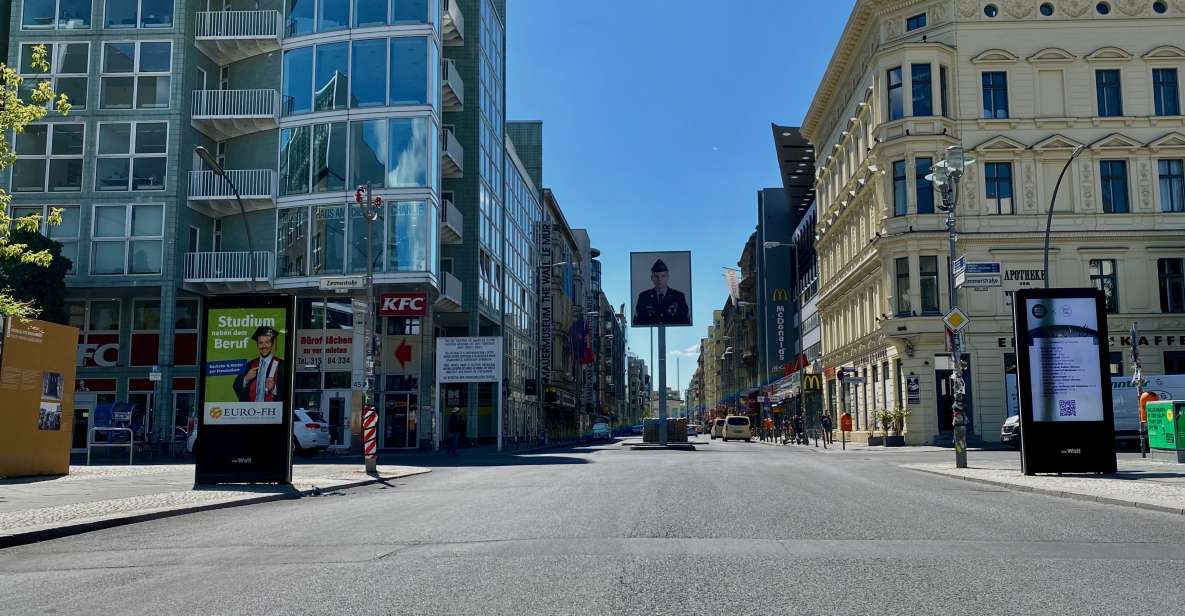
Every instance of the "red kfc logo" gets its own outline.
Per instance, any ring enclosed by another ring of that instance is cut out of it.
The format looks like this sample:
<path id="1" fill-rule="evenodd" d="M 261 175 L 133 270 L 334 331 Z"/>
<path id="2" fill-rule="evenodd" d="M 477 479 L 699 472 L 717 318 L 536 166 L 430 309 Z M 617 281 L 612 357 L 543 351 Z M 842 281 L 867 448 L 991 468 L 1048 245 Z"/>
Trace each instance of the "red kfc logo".
<path id="1" fill-rule="evenodd" d="M 413 293 L 388 293 L 381 296 L 379 312 L 380 316 L 395 317 L 422 317 L 427 315 L 428 294 L 424 292 L 417 292 Z"/>

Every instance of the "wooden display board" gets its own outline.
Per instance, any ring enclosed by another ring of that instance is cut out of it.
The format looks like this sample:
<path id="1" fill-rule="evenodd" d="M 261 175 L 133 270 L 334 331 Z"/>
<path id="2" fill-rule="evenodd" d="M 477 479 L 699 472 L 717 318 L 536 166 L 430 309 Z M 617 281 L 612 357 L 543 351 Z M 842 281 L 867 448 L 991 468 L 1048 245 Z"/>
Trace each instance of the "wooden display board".
<path id="1" fill-rule="evenodd" d="M 5 319 L 1 338 L 3 343 L 0 359 L 0 443 L 0 477 L 68 474 L 69 468 L 74 409 L 73 405 L 78 338 L 78 329 L 40 320 Z"/>

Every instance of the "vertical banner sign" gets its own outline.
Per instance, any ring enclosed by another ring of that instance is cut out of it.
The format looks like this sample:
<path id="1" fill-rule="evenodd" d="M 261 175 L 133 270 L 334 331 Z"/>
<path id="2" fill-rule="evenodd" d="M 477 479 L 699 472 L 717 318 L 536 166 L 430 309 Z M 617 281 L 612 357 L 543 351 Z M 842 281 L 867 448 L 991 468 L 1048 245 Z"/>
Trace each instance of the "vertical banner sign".
<path id="1" fill-rule="evenodd" d="M 1060 472 L 1116 472 L 1112 391 L 1110 380 L 1108 334 L 1103 292 L 1093 289 L 1025 289 L 1016 291 L 1014 304 L 1022 446 L 1022 464 L 1025 474 Z"/>
<path id="2" fill-rule="evenodd" d="M 544 387 L 550 381 L 553 347 L 552 341 L 553 303 L 552 291 L 553 263 L 552 233 L 553 227 L 549 222 L 539 223 L 539 247 L 540 261 L 539 265 L 540 329 L 540 338 L 539 342 L 541 371 L 540 377 Z"/>
<path id="3" fill-rule="evenodd" d="M 797 255 L 790 246 L 797 221 L 784 190 L 761 190 L 758 202 L 759 240 L 757 244 L 758 268 L 757 303 L 760 309 L 761 361 L 762 381 L 772 381 L 784 375 L 797 333 L 791 296 L 796 284 L 792 264 Z M 766 242 L 776 243 L 769 248 L 764 247 Z"/>
<path id="4" fill-rule="evenodd" d="M 196 483 L 224 483 L 257 482 L 291 483 L 291 438 L 292 331 L 293 301 L 287 296 L 214 296 L 206 301 L 200 392 L 201 400 L 197 444 Z"/>

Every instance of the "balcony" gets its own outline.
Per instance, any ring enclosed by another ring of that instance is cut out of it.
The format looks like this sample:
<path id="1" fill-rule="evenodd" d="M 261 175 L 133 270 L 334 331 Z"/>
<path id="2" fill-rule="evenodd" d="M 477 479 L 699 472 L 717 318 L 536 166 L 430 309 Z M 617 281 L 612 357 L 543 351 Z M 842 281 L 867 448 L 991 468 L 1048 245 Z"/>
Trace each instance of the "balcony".
<path id="1" fill-rule="evenodd" d="M 184 277 L 184 285 L 189 290 L 206 294 L 229 293 L 238 293 L 252 290 L 252 279 L 255 289 L 270 289 L 275 275 L 275 254 L 270 252 L 257 251 L 253 252 L 207 252 L 189 253 L 185 254 Z"/>
<path id="2" fill-rule="evenodd" d="M 278 91 L 271 89 L 257 89 L 253 90 L 193 90 L 191 117 L 191 123 L 194 128 L 216 141 L 223 141 L 244 135 L 278 127 L 280 97 Z"/>
<path id="3" fill-rule="evenodd" d="M 203 11 L 195 13 L 195 47 L 218 64 L 224 66 L 254 56 L 280 50 L 281 14 L 276 10 L 255 11 Z"/>
<path id="4" fill-rule="evenodd" d="M 460 46 L 464 44 L 464 19 L 462 11 L 455 0 L 444 0 L 442 10 L 442 26 L 443 42 L 445 46 Z"/>
<path id="5" fill-rule="evenodd" d="M 442 201 L 441 215 L 440 238 L 441 244 L 460 244 L 463 240 L 463 226 L 464 220 L 463 215 L 450 200 L 446 199 Z"/>
<path id="6" fill-rule="evenodd" d="M 442 158 L 442 177 L 448 179 L 455 179 L 463 177 L 463 170 L 464 150 L 456 138 L 452 130 L 448 129 L 443 131 Z"/>
<path id="7" fill-rule="evenodd" d="M 461 281 L 450 273 L 446 272 L 442 272 L 440 282 L 440 292 L 434 306 L 437 311 L 446 312 L 461 312 L 463 305 L 463 293 Z"/>
<path id="8" fill-rule="evenodd" d="M 207 216 L 215 218 L 239 214 L 240 210 L 228 180 L 238 189 L 243 203 L 243 209 L 248 212 L 270 209 L 275 206 L 276 182 L 276 172 L 270 169 L 258 169 L 256 170 L 226 170 L 226 179 L 215 175 L 210 171 L 191 171 L 189 175 L 188 203 L 191 208 Z"/>
<path id="9" fill-rule="evenodd" d="M 455 62 L 451 59 L 445 59 L 442 64 L 443 110 L 447 112 L 458 112 L 463 110 L 464 98 L 464 84 L 456 67 Z"/>

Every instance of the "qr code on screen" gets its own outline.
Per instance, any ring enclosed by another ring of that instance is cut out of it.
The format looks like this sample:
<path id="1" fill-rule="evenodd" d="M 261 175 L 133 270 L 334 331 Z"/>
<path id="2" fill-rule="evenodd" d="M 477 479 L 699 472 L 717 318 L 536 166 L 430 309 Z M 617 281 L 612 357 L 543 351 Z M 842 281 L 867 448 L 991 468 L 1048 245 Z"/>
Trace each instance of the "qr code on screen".
<path id="1" fill-rule="evenodd" d="M 1076 400 L 1058 400 L 1059 410 L 1059 417 L 1076 417 L 1077 415 Z"/>

